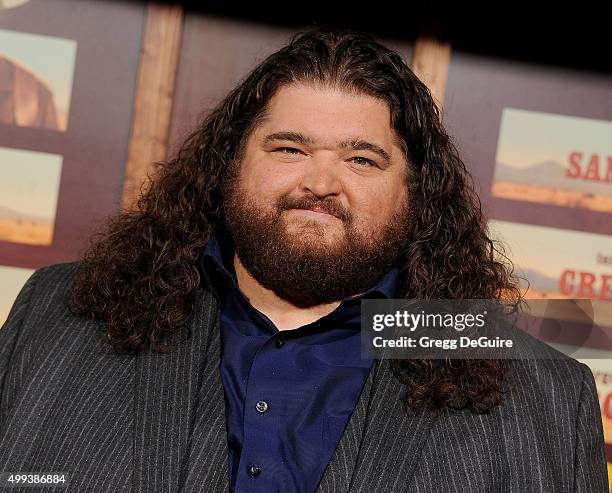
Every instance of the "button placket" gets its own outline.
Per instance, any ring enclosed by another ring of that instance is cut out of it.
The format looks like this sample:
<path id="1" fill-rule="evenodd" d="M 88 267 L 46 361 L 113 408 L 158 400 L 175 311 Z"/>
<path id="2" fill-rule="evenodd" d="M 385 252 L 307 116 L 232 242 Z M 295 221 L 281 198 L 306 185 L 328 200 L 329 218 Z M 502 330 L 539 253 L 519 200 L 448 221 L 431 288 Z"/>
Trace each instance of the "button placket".
<path id="1" fill-rule="evenodd" d="M 262 375 L 276 375 L 280 370 L 282 364 L 275 361 L 275 347 L 271 346 L 272 338 L 270 338 L 267 343 L 256 352 L 249 374 L 247 386 L 245 390 L 245 402 L 251 402 L 244 411 L 243 434 L 244 440 L 239 460 L 242 465 L 236 481 L 236 491 L 245 491 L 255 487 L 255 483 L 250 483 L 260 476 L 256 483 L 265 485 L 264 477 L 265 459 L 269 453 L 270 442 L 261 438 L 268 436 L 271 424 L 269 417 L 265 417 L 270 411 L 270 400 L 266 397 L 272 397 L 275 391 L 275 385 L 270 389 L 270 378 L 263 379 Z M 275 362 L 271 367 L 270 362 Z"/>

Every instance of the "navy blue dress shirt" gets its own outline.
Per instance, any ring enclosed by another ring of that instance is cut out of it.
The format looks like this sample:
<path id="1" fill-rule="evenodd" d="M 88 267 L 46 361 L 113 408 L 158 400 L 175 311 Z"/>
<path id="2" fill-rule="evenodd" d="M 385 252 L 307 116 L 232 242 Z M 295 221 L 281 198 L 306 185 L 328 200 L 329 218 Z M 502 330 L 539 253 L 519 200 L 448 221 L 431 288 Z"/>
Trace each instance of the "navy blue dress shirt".
<path id="1" fill-rule="evenodd" d="M 228 439 L 228 470 L 231 489 L 236 493 L 314 493 L 353 412 L 374 360 L 361 358 L 360 333 L 361 298 L 394 298 L 398 273 L 395 266 L 380 279 L 379 283 L 361 296 L 347 298 L 332 312 L 313 322 L 294 329 L 280 331 L 267 316 L 252 306 L 238 287 L 233 262 L 234 244 L 229 236 L 214 232 L 201 253 L 198 262 L 204 282 L 210 283 L 219 300 L 222 350 L 220 369 L 225 392 Z"/>

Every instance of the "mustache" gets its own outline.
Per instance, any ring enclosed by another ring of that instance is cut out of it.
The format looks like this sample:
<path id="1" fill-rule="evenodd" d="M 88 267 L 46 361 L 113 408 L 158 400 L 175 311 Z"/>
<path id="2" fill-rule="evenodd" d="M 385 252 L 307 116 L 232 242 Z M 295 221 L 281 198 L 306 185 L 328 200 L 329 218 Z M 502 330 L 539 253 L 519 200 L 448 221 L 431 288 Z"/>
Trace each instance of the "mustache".
<path id="1" fill-rule="evenodd" d="M 350 219 L 351 215 L 340 203 L 334 200 L 321 200 L 314 198 L 306 197 L 298 199 L 292 199 L 285 197 L 277 203 L 280 210 L 293 209 L 304 209 L 315 210 L 335 216 L 344 221 Z"/>

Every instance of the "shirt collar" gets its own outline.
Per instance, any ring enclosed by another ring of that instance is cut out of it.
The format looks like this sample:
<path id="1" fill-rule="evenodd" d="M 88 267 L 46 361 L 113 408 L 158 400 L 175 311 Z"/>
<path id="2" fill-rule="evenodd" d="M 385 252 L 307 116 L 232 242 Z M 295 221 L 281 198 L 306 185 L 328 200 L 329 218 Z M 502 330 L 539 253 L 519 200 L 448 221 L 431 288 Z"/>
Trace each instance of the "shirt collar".
<path id="1" fill-rule="evenodd" d="M 238 289 L 233 260 L 235 244 L 230 235 L 215 229 L 211 235 L 206 245 L 202 250 L 198 259 L 198 267 L 202 276 L 207 284 L 218 290 L 228 283 L 232 283 Z M 399 269 L 396 262 L 379 280 L 377 284 L 361 295 L 355 295 L 347 298 L 343 301 L 349 301 L 376 298 L 383 298 L 392 299 L 396 297 Z"/>

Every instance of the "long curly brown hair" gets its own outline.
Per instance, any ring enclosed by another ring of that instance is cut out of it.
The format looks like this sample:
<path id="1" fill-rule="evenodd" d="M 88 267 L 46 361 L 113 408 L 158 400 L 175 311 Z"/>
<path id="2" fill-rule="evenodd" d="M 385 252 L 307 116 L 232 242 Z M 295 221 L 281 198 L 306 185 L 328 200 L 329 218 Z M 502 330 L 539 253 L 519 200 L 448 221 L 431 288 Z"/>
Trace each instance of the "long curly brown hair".
<path id="1" fill-rule="evenodd" d="M 379 98 L 390 107 L 393 128 L 402 141 L 411 172 L 407 185 L 413 211 L 410 242 L 402 257 L 398 297 L 416 299 L 502 299 L 519 304 L 522 297 L 512 265 L 498 241 L 489 238 L 487 226 L 471 176 L 442 125 L 440 115 L 428 88 L 419 80 L 397 53 L 385 47 L 368 34 L 327 28 L 320 28 L 294 36 L 289 44 L 265 59 L 204 118 L 171 160 L 158 163 L 133 209 L 122 209 L 117 218 L 109 218 L 93 236 L 79 263 L 70 292 L 69 304 L 73 313 L 104 320 L 108 341 L 116 351 L 136 353 L 146 348 L 161 352 L 169 347 L 162 344 L 166 337 L 178 332 L 191 312 L 200 281 L 197 258 L 215 227 L 227 228 L 222 203 L 229 183 L 239 168 L 246 140 L 277 90 L 283 85 L 300 82 L 334 85 L 343 89 Z M 486 411 L 501 402 L 507 368 L 503 360 L 391 360 L 394 373 L 409 388 L 404 401 L 413 408 L 441 409 L 467 407 L 476 412 Z"/>

